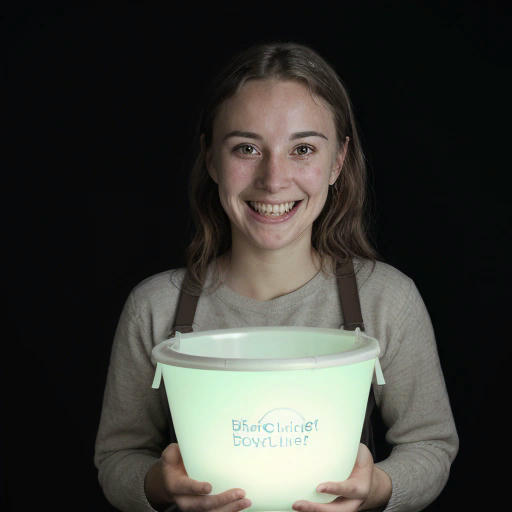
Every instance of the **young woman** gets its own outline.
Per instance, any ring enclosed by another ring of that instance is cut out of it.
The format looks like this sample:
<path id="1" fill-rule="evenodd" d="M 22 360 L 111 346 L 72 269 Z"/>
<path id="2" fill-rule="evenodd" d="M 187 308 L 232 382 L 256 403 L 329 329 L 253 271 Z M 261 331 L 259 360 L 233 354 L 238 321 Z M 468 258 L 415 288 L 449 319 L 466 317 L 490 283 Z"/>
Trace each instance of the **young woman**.
<path id="1" fill-rule="evenodd" d="M 184 511 L 235 511 L 250 507 L 250 496 L 244 497 L 243 489 L 230 489 L 218 495 L 209 495 L 211 485 L 188 478 L 176 440 L 164 391 L 150 388 L 156 365 L 151 359 L 152 348 L 172 334 L 179 298 L 188 295 L 196 298 L 191 329 L 204 330 L 244 326 L 295 325 L 334 328 L 351 328 L 340 302 L 340 269 L 352 269 L 365 331 L 381 343 L 380 362 L 387 385 L 372 384 L 372 397 L 387 428 L 386 441 L 393 447 L 388 457 L 376 461 L 372 443 L 362 441 L 353 472 L 348 480 L 325 482 L 333 503 L 296 502 L 293 509 L 315 512 L 370 510 L 414 511 L 424 509 L 442 491 L 458 449 L 458 438 L 440 365 L 431 320 L 414 282 L 400 271 L 379 260 L 368 239 L 365 221 L 366 169 L 348 94 L 334 70 L 312 49 L 299 44 L 281 43 L 254 46 L 236 56 L 215 79 L 197 129 L 200 151 L 191 174 L 189 199 L 197 230 L 187 250 L 187 267 L 157 274 L 137 285 L 128 297 L 115 334 L 95 452 L 100 484 L 111 504 L 124 511 L 166 510 L 174 505 Z"/>

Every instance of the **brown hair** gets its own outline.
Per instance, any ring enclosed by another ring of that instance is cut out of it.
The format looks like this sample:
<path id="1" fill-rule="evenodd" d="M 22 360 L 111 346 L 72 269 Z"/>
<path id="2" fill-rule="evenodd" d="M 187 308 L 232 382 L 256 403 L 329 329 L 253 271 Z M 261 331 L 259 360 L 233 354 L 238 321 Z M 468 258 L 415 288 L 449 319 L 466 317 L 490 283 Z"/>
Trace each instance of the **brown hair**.
<path id="1" fill-rule="evenodd" d="M 217 185 L 208 174 L 205 164 L 205 155 L 212 142 L 213 122 L 222 102 L 236 94 L 247 80 L 276 78 L 282 80 L 297 80 L 307 85 L 311 93 L 323 99 L 332 111 L 336 128 L 337 147 L 341 148 L 345 137 L 349 136 L 348 148 L 341 173 L 329 192 L 324 208 L 313 224 L 311 245 L 319 252 L 322 269 L 325 273 L 325 257 L 329 254 L 337 264 L 355 256 L 370 259 L 374 263 L 379 255 L 368 240 L 366 213 L 368 205 L 366 196 L 367 174 L 364 155 L 362 151 L 350 100 L 343 84 L 331 66 L 315 50 L 303 45 L 290 42 L 278 42 L 252 46 L 234 56 L 213 80 L 207 93 L 196 131 L 196 147 L 200 145 L 201 133 L 206 143 L 201 147 L 193 165 L 189 182 L 189 200 L 195 231 L 186 251 L 186 264 L 190 280 L 182 285 L 189 294 L 200 295 L 203 286 L 208 266 L 214 259 L 226 252 L 231 247 L 231 229 L 229 220 L 220 202 Z M 213 286 L 219 282 L 219 273 L 216 267 Z"/>

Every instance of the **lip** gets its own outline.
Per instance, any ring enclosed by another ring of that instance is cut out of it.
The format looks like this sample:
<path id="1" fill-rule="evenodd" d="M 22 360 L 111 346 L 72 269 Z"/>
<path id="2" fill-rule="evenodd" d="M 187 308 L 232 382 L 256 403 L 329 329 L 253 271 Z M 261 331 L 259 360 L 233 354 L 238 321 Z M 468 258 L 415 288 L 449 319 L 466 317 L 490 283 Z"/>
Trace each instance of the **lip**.
<path id="1" fill-rule="evenodd" d="M 281 217 L 276 218 L 270 217 L 266 217 L 259 214 L 252 209 L 247 202 L 245 203 L 251 217 L 257 221 L 264 224 L 277 224 L 282 223 L 287 221 L 294 216 L 296 212 L 300 207 L 302 200 L 298 201 L 292 209 L 287 213 Z M 273 203 L 265 203 L 268 204 L 275 204 Z M 282 204 L 280 203 L 274 203 L 277 204 Z"/>

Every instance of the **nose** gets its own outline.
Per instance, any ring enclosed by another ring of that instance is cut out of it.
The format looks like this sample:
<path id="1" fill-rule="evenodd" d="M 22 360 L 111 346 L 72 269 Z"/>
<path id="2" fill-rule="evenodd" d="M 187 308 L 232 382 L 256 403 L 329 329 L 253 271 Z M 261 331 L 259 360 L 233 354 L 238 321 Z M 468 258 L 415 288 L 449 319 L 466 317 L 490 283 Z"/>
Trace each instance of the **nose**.
<path id="1" fill-rule="evenodd" d="M 282 189 L 289 187 L 292 178 L 291 173 L 290 163 L 278 158 L 277 156 L 268 155 L 261 161 L 256 178 L 255 187 L 271 193 L 275 193 Z"/>

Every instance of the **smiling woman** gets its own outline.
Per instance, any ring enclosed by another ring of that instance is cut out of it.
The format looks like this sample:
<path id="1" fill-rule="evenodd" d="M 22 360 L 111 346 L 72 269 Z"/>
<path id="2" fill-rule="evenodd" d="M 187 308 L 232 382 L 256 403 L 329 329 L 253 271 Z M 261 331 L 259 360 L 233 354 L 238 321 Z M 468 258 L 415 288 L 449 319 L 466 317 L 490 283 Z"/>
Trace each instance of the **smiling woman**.
<path id="1" fill-rule="evenodd" d="M 252 505 L 243 488 L 232 488 L 211 496 L 212 486 L 187 474 L 165 394 L 151 389 L 156 363 L 152 356 L 153 347 L 181 332 L 264 326 L 302 326 L 365 331 L 380 344 L 379 360 L 385 386 L 373 379 L 367 403 L 359 402 L 366 411 L 356 460 L 348 480 L 315 482 L 286 507 L 315 512 L 345 512 L 374 509 L 401 512 L 421 511 L 439 495 L 446 483 L 459 443 L 444 381 L 430 317 L 413 280 L 394 267 L 379 260 L 367 234 L 366 170 L 352 109 L 345 87 L 331 66 L 310 47 L 293 43 L 270 43 L 250 47 L 234 57 L 213 82 L 199 120 L 196 135 L 198 153 L 190 175 L 189 200 L 196 229 L 186 253 L 186 268 L 172 269 L 150 277 L 132 288 L 116 329 L 95 450 L 95 462 L 106 497 L 121 511 L 167 510 L 172 503 L 184 511 L 213 510 L 233 512 Z M 379 453 L 373 440 L 373 423 L 378 414 L 387 429 L 388 454 Z M 320 491 L 333 496 L 330 504 L 304 500 Z M 309 470 L 291 461 L 289 472 Z M 226 458 L 219 457 L 218 465 L 226 464 Z M 204 422 L 199 410 L 196 421 Z M 230 485 L 247 485 L 235 480 Z"/>
<path id="2" fill-rule="evenodd" d="M 211 147 L 206 150 L 205 164 L 209 174 L 218 187 L 218 196 L 223 210 L 229 218 L 231 229 L 230 267 L 225 279 L 231 288 L 242 294 L 258 298 L 273 294 L 278 289 L 283 294 L 298 288 L 318 271 L 312 258 L 311 241 L 313 224 L 323 210 L 327 198 L 329 186 L 335 183 L 341 171 L 347 150 L 349 137 L 342 146 L 337 144 L 336 129 L 331 110 L 313 97 L 306 86 L 294 80 L 261 79 L 247 81 L 237 94 L 223 102 L 214 121 Z M 248 272 L 255 258 L 267 268 L 263 272 Z M 231 129 L 238 126 L 248 126 L 248 130 Z M 310 130 L 299 130 L 304 127 L 315 128 Z M 241 154 L 240 149 L 250 150 Z M 280 268 L 284 262 L 287 269 Z"/>
<path id="3" fill-rule="evenodd" d="M 368 239 L 365 159 L 361 148 L 350 101 L 343 83 L 325 60 L 307 46 L 282 44 L 254 47 L 233 58 L 212 83 L 198 125 L 197 135 L 201 149 L 191 173 L 189 195 L 196 231 L 187 251 L 187 279 L 183 286 L 188 293 L 196 295 L 205 290 L 205 274 L 211 266 L 214 277 L 212 288 L 223 282 L 244 295 L 264 299 L 292 291 L 311 278 L 318 270 L 333 271 L 337 264 L 357 255 L 375 261 L 377 253 Z M 251 254 L 266 268 L 262 275 L 251 270 Z M 287 261 L 284 273 L 279 261 Z"/>

